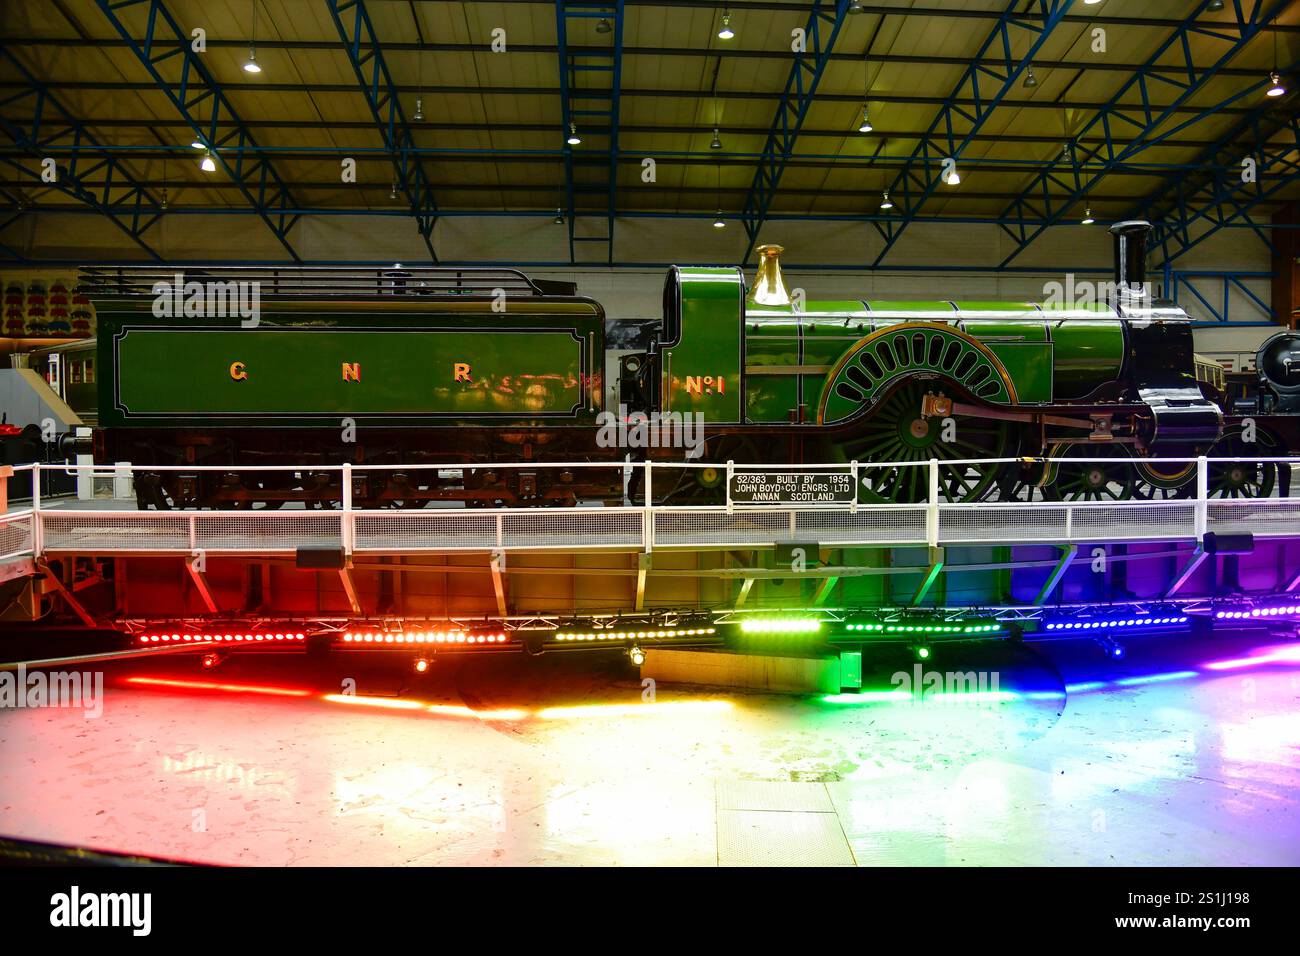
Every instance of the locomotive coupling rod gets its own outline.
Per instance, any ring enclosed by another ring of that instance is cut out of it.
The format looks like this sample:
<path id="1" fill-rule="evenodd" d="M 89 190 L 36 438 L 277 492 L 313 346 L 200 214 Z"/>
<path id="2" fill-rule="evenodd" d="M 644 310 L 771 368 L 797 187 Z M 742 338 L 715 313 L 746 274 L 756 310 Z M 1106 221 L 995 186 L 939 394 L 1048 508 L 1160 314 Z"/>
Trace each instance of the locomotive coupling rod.
<path id="1" fill-rule="evenodd" d="M 1052 415 L 1044 415 L 1033 412 L 1021 412 L 1008 409 L 996 408 L 953 402 L 951 406 L 951 414 L 990 419 L 1025 422 L 1037 422 L 1064 427 L 1083 429 L 1090 432 L 1094 430 L 1094 420 Z"/>

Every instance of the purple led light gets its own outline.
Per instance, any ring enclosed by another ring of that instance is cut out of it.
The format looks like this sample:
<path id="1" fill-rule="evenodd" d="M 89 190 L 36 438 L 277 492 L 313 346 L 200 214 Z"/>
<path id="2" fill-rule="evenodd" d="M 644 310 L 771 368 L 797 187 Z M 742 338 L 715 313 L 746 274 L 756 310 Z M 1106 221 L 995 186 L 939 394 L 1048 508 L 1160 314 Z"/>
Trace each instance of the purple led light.
<path id="1" fill-rule="evenodd" d="M 1176 626 L 1187 623 L 1189 619 L 1186 615 L 1174 613 L 1157 616 L 1131 617 L 1100 620 L 1087 620 L 1059 619 L 1046 623 L 1045 630 L 1054 631 L 1067 631 L 1101 629 L 1120 629 Z"/>
<path id="2" fill-rule="evenodd" d="M 1265 617 L 1290 616 L 1300 614 L 1300 605 L 1294 604 L 1265 607 L 1260 607 L 1238 610 L 1220 610 L 1215 612 L 1215 619 L 1254 619 Z"/>

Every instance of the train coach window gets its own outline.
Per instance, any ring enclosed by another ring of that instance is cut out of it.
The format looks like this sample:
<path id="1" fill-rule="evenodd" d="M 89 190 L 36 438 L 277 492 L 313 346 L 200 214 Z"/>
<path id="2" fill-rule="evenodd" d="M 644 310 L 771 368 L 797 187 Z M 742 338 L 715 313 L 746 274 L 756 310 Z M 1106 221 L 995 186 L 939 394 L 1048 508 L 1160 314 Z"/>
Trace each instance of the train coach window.
<path id="1" fill-rule="evenodd" d="M 69 364 L 69 384 L 81 384 L 83 368 L 82 362 L 78 360 L 72 360 Z"/>
<path id="2" fill-rule="evenodd" d="M 94 358 L 85 359 L 84 366 L 84 380 L 85 384 L 94 384 L 95 380 L 94 365 Z"/>

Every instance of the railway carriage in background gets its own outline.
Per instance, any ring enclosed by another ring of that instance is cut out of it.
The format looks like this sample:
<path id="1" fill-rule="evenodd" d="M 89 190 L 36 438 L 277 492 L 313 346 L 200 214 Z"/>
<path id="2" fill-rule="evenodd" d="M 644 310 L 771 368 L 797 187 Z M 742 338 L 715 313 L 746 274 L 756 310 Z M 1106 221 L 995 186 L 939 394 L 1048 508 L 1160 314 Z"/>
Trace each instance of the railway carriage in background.
<path id="1" fill-rule="evenodd" d="M 1176 304 L 1149 300 L 1143 284 L 1147 223 L 1114 226 L 1117 301 L 1083 308 L 988 302 L 793 301 L 781 276 L 778 246 L 763 246 L 752 289 L 740 269 L 675 267 L 667 275 L 661 321 L 614 321 L 570 284 L 537 280 L 506 270 L 396 268 L 378 273 L 352 269 L 92 267 L 82 277 L 99 315 L 97 461 L 169 466 L 136 481 L 140 504 L 152 508 L 330 506 L 340 500 L 338 472 L 311 468 L 346 463 L 393 466 L 354 472 L 353 501 L 357 507 L 419 507 L 448 499 L 474 506 L 638 501 L 626 461 L 686 459 L 686 448 L 627 449 L 599 442 L 601 413 L 703 416 L 703 445 L 694 461 L 718 466 L 682 469 L 682 480 L 653 492 L 656 501 L 721 501 L 725 462 L 788 464 L 856 461 L 863 465 L 860 501 L 917 502 L 928 493 L 923 469 L 901 466 L 936 458 L 944 500 L 1167 498 L 1194 494 L 1195 455 L 1252 459 L 1213 467 L 1209 491 L 1224 496 L 1269 495 L 1290 473 L 1258 459 L 1300 449 L 1300 344 L 1290 332 L 1273 337 L 1261 351 L 1257 386 L 1229 400 L 1221 383 L 1197 372 L 1190 319 Z M 257 311 L 232 294 L 253 282 L 259 291 Z M 546 467 L 577 462 L 608 463 L 609 469 Z M 504 462 L 537 463 L 537 469 L 495 467 Z M 298 466 L 280 471 L 248 470 L 254 466 Z"/>

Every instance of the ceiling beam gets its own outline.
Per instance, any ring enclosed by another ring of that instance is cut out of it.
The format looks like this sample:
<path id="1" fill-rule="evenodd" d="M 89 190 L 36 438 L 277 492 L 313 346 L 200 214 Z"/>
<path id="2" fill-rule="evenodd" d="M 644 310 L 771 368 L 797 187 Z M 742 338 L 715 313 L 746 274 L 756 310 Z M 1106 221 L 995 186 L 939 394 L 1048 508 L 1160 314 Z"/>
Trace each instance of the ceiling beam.
<path id="1" fill-rule="evenodd" d="M 926 137 L 915 148 L 909 162 L 892 181 L 889 192 L 899 215 L 897 223 L 878 224 L 884 243 L 872 266 L 879 266 L 936 189 L 941 177 L 933 168 L 936 162 L 948 159 L 960 163 L 962 153 L 973 141 L 971 137 L 1004 102 L 1021 75 L 1069 10 L 1072 0 L 1035 0 L 1036 19 L 1016 12 L 1023 4 L 1017 0 L 1011 0 L 978 50 L 958 83 L 927 129 Z M 1020 56 L 1012 52 L 1018 41 L 1027 32 L 1030 40 L 1028 48 Z M 968 108 L 959 104 L 958 99 L 967 90 L 974 105 Z"/>
<path id="2" fill-rule="evenodd" d="M 245 157 L 244 148 L 257 149 L 256 141 L 198 55 L 192 50 L 190 34 L 181 28 L 162 0 L 95 0 L 100 11 L 124 40 L 155 82 L 143 86 L 162 91 L 185 120 L 196 140 L 209 146 L 213 161 L 238 184 L 244 197 L 294 260 L 299 258 L 287 236 L 298 218 L 283 211 L 297 205 L 287 185 L 265 157 Z M 241 148 L 233 164 L 222 155 L 222 147 L 231 145 Z M 143 15 L 132 27 L 121 15 L 128 10 Z"/>
<path id="3" fill-rule="evenodd" d="M 8 46 L 0 45 L 0 59 L 16 69 L 29 85 L 24 91 L 0 99 L 0 127 L 22 153 L 43 160 L 56 152 L 67 160 L 63 165 L 56 162 L 56 182 L 46 183 L 40 170 L 7 155 L 0 155 L 0 161 L 19 171 L 31 180 L 23 185 L 58 190 L 102 214 L 154 260 L 161 260 L 159 253 L 143 238 L 146 231 L 159 220 L 162 210 L 159 200 L 128 170 L 121 159 L 105 150 L 84 124 L 75 119 L 14 54 Z M 24 114 L 22 119 L 13 118 L 9 111 L 16 107 Z"/>
<path id="4" fill-rule="evenodd" d="M 831 63 L 898 65 L 951 66 L 966 67 L 969 63 L 968 58 L 924 53 L 904 54 L 885 52 L 850 53 L 831 51 L 827 57 Z M 115 38 L 48 37 L 15 36 L 0 38 L 0 42 L 36 48 L 85 49 L 126 48 L 126 42 Z M 481 55 L 485 49 L 482 43 L 389 40 L 384 43 L 386 53 Z M 1053 69 L 1129 73 L 1142 64 L 1105 60 L 1038 59 L 1034 64 L 1037 74 L 1042 75 Z M 622 54 L 626 58 L 645 57 L 661 60 L 666 57 L 713 58 L 719 51 L 710 47 L 644 47 L 623 45 Z M 337 39 L 289 40 L 258 38 L 257 49 L 291 52 L 338 51 Z M 728 60 L 756 60 L 789 62 L 789 53 L 784 49 L 737 49 L 727 51 Z M 511 41 L 511 53 L 555 57 L 559 50 L 558 45 L 542 43 L 526 44 Z M 208 50 L 221 49 L 247 50 L 247 40 L 208 37 Z M 1245 68 L 1226 68 L 1219 75 L 1257 79 L 1260 70 Z M 566 48 L 574 55 L 598 54 L 608 48 L 570 44 Z M 1157 72 L 1177 73 L 1178 67 L 1156 67 Z"/>
<path id="5" fill-rule="evenodd" d="M 393 89 L 402 95 L 419 93 L 460 97 L 469 96 L 506 96 L 514 98 L 529 96 L 552 98 L 562 95 L 556 86 L 479 86 L 398 84 Z M 330 94 L 355 95 L 356 83 L 327 83 L 249 82 L 240 84 L 240 92 L 266 92 L 299 93 L 312 96 Z M 872 92 L 871 103 L 918 106 L 932 105 L 976 109 L 984 102 L 974 97 L 929 96 Z M 112 81 L 48 80 L 46 84 L 50 90 L 105 92 L 152 92 L 157 84 L 146 82 Z M 1062 109 L 1101 110 L 1108 104 L 1104 101 L 1077 100 L 1061 101 L 1004 98 L 1001 104 L 1005 109 L 1043 110 L 1059 113 Z M 681 99 L 697 102 L 702 94 L 698 89 L 644 89 L 622 88 L 622 99 Z M 782 98 L 782 91 L 717 90 L 717 99 L 776 101 Z M 818 96 L 818 102 L 850 103 L 860 107 L 863 98 L 861 92 L 847 93 L 821 92 Z M 1195 106 L 1185 105 L 1175 108 L 1152 104 L 1155 109 L 1171 108 L 1175 114 L 1198 115 L 1203 111 Z M 1245 115 L 1250 110 L 1229 108 L 1221 111 L 1222 115 Z M 11 80 L 0 79 L 0 90 L 22 87 Z"/>
<path id="6" fill-rule="evenodd" d="M 1250 215 L 1263 203 L 1276 201 L 1284 188 L 1300 183 L 1300 118 L 1292 104 L 1263 104 L 1253 116 L 1235 125 L 1222 139 L 1220 146 L 1207 150 L 1201 158 L 1205 173 L 1198 177 L 1179 177 L 1130 210 L 1131 218 L 1145 218 L 1157 225 L 1154 247 L 1160 249 L 1166 267 L 1220 230 L 1238 224 L 1253 227 L 1267 247 L 1273 242 L 1266 232 L 1272 224 L 1255 224 Z M 1254 159 L 1254 177 L 1244 175 L 1243 159 Z"/>
<path id="7" fill-rule="evenodd" d="M 1022 219 L 1031 216 L 1042 219 L 1042 224 L 1029 230 L 1022 226 L 1004 229 L 1016 246 L 1002 262 L 1008 265 L 1043 232 L 1077 210 L 1077 206 L 1104 177 L 1153 143 L 1171 138 L 1182 126 L 1160 131 L 1173 115 L 1173 109 L 1186 103 L 1204 90 L 1222 68 L 1290 4 L 1291 0 L 1275 0 L 1264 13 L 1264 4 L 1257 2 L 1249 14 L 1209 30 L 1200 17 L 1210 0 L 1198 0 L 1197 9 L 1152 52 L 1146 64 L 1121 85 L 1103 109 L 1094 112 L 1070 139 L 1069 145 L 1035 175 L 1016 200 L 1005 209 L 1004 216 Z M 1226 45 L 1214 62 L 1203 68 L 1195 63 L 1189 42 L 1193 36 L 1206 37 Z M 1152 107 L 1150 92 L 1154 82 L 1174 87 L 1178 92 L 1174 102 L 1162 108 Z M 1180 80 L 1150 73 L 1148 67 L 1159 61 L 1171 62 L 1181 65 Z M 1262 79 L 1217 105 L 1222 108 L 1262 90 Z M 1199 115 L 1187 124 L 1222 114 L 1218 107 L 1201 107 Z"/>
<path id="8" fill-rule="evenodd" d="M 815 0 L 803 30 L 803 40 L 794 51 L 794 60 L 758 162 L 754 177 L 741 214 L 748 242 L 741 262 L 748 262 L 803 124 L 829 60 L 830 55 L 847 13 L 849 0 Z"/>
<path id="9" fill-rule="evenodd" d="M 383 53 L 383 47 L 376 33 L 363 0 L 325 0 L 386 150 L 390 153 L 395 176 L 394 191 L 399 190 L 405 198 L 432 261 L 439 261 L 431 238 L 437 217 L 437 207 L 430 179 L 419 154 L 413 152 L 414 141 L 401 101 L 401 97 L 394 87 Z"/>

